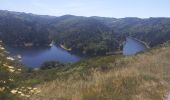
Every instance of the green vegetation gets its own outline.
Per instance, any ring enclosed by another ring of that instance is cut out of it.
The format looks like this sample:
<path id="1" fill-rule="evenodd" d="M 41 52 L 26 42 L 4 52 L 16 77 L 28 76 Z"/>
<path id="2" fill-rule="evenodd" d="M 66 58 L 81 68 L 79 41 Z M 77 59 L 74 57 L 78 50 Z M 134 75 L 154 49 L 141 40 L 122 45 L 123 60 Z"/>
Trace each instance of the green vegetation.
<path id="1" fill-rule="evenodd" d="M 0 58 L 0 92 L 0 99 L 5 100 L 20 100 L 49 100 L 53 99 L 62 100 L 163 100 L 167 92 L 170 88 L 170 54 L 170 47 L 168 43 L 160 47 L 154 48 L 152 50 L 129 57 L 125 57 L 120 55 L 104 56 L 91 58 L 74 64 L 69 64 L 62 67 L 57 63 L 53 62 L 45 63 L 43 68 L 46 68 L 42 70 L 30 70 L 25 68 L 12 58 L 7 55 L 4 49 L 1 45 Z"/>
<path id="2" fill-rule="evenodd" d="M 113 29 L 114 29 L 115 32 L 119 34 L 119 37 L 130 36 L 137 38 L 140 40 L 144 41 L 151 47 L 153 47 L 168 41 L 170 40 L 170 19 L 168 18 L 149 18 L 145 19 L 135 18 L 128 18 L 114 19 L 111 20 L 115 20 L 109 23 L 109 21 L 112 19 L 104 18 L 101 20 L 102 19 L 97 19 L 103 22 L 108 26 Z"/>
<path id="3" fill-rule="evenodd" d="M 51 41 L 49 37 L 49 33 L 46 27 L 47 27 L 47 21 L 48 19 L 50 23 L 50 18 L 46 18 L 45 16 L 37 16 L 29 14 L 15 12 L 1 11 L 0 12 L 0 37 L 3 42 L 8 45 L 17 46 L 48 46 Z"/>
<path id="4" fill-rule="evenodd" d="M 122 46 L 124 41 L 127 36 L 131 36 L 136 38 L 145 42 L 150 46 L 153 47 L 168 41 L 170 40 L 170 18 L 150 18 L 146 19 L 134 18 L 122 18 L 118 19 L 114 18 L 98 17 L 87 17 L 67 15 L 59 17 L 45 16 L 36 15 L 16 12 L 0 11 L 0 39 L 2 39 L 4 43 L 8 45 L 19 46 L 47 46 L 53 41 L 59 46 L 61 45 L 71 52 L 78 53 L 86 55 L 94 56 L 112 54 L 120 50 L 122 50 Z"/>
<path id="5" fill-rule="evenodd" d="M 80 17 L 72 16 L 63 16 L 59 19 L 61 20 L 52 25 L 50 29 L 54 35 L 53 37 L 55 37 L 55 42 L 59 45 L 61 44 L 68 48 L 71 48 L 72 52 L 76 52 L 87 55 L 104 55 L 109 52 L 113 52 L 119 49 L 119 43 L 117 39 L 116 39 L 114 35 L 114 31 L 102 23 L 93 18 Z"/>
<path id="6" fill-rule="evenodd" d="M 48 62 L 43 63 L 40 68 L 41 70 L 52 69 L 56 68 L 56 69 L 64 67 L 64 64 L 59 63 L 61 62 L 52 61 L 48 61 Z"/>
<path id="7" fill-rule="evenodd" d="M 49 100 L 53 99 L 66 100 L 162 100 L 167 92 L 170 88 L 170 47 L 168 43 L 170 39 L 170 18 L 151 18 L 147 19 L 131 18 L 124 18 L 120 19 L 97 17 L 84 17 L 67 15 L 59 17 L 43 16 L 14 12 L 4 11 L 0 11 L 0 39 L 2 39 L 5 45 L 22 46 L 47 46 L 53 40 L 57 45 L 61 45 L 70 51 L 87 55 L 105 55 L 109 53 L 113 53 L 121 49 L 123 42 L 127 36 L 132 36 L 145 42 L 150 46 L 156 48 L 130 57 L 125 57 L 121 55 L 115 55 L 95 57 L 90 59 L 84 60 L 77 63 L 64 65 L 56 62 L 48 62 L 43 64 L 40 70 L 27 69 L 15 59 L 11 57 L 9 57 L 2 45 L 2 41 L 0 41 L 0 99 L 5 100 Z M 166 42 L 167 43 L 160 47 L 157 46 Z"/>
<path id="8" fill-rule="evenodd" d="M 8 56 L 8 54 L 3 47 L 1 43 L 0 44 L 0 100 L 19 100 L 23 98 L 28 98 L 33 94 L 39 93 L 39 90 L 36 88 L 30 87 L 30 85 L 26 84 L 22 84 L 22 81 L 24 81 L 24 78 L 20 76 L 24 75 L 25 72 L 26 74 L 26 69 L 20 64 L 19 64 L 17 60 L 13 58 Z"/>
<path id="9" fill-rule="evenodd" d="M 41 93 L 37 95 L 32 95 L 30 99 L 33 100 L 48 100 L 53 99 L 76 100 L 163 100 L 167 92 L 170 88 L 170 71 L 170 62 L 169 64 L 170 58 L 170 48 L 168 45 L 167 47 L 163 46 L 156 49 L 156 48 L 132 57 L 114 56 L 99 57 L 79 62 L 70 66 L 71 67 L 66 67 L 57 71 L 54 69 L 47 70 L 43 73 L 41 70 L 36 78 L 40 79 L 42 82 L 44 82 L 37 85 L 36 87 L 40 89 Z M 45 78 L 49 77 L 51 80 L 42 81 L 45 76 Z M 53 75 L 53 79 L 51 78 Z"/>

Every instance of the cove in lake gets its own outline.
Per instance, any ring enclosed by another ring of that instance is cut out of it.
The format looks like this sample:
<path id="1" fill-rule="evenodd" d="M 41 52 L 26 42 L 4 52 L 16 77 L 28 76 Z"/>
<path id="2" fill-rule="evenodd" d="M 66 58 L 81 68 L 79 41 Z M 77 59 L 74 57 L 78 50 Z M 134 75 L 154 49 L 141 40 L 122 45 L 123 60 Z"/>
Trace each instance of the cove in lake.
<path id="1" fill-rule="evenodd" d="M 50 46 L 52 47 L 31 47 L 27 48 L 21 47 L 14 47 L 6 46 L 7 51 L 10 52 L 11 57 L 12 56 L 21 55 L 22 59 L 21 57 L 21 64 L 22 62 L 25 66 L 33 68 L 39 67 L 41 65 L 45 62 L 48 61 L 58 61 L 62 63 L 73 63 L 78 61 L 83 57 L 77 56 L 79 55 L 72 54 L 69 52 L 61 48 L 54 45 Z"/>
<path id="2" fill-rule="evenodd" d="M 21 47 L 14 47 L 6 46 L 7 51 L 11 53 L 9 54 L 12 56 L 21 55 L 21 63 L 28 67 L 35 68 L 41 66 L 44 62 L 49 61 L 58 61 L 62 63 L 72 63 L 77 62 L 84 57 L 80 56 L 71 53 L 61 48 L 54 45 L 51 46 L 53 47 L 44 48 L 46 47 L 31 47 L 27 48 Z M 126 40 L 125 44 L 123 48 L 123 55 L 133 55 L 146 49 L 146 46 L 141 42 L 133 38 L 129 37 Z"/>
<path id="3" fill-rule="evenodd" d="M 127 37 L 126 40 L 126 41 L 123 48 L 123 55 L 127 56 L 136 54 L 136 53 L 146 50 L 147 48 L 145 44 L 131 37 Z"/>

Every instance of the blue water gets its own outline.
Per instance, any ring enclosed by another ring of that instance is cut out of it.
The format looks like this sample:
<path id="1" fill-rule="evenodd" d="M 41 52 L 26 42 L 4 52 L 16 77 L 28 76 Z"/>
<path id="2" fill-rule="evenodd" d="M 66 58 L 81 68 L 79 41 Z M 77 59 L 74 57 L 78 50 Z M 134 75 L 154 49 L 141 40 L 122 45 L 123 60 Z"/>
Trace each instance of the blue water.
<path id="1" fill-rule="evenodd" d="M 128 55 L 133 55 L 137 53 L 145 50 L 146 48 L 146 46 L 142 43 L 138 41 L 131 37 L 127 37 L 126 40 L 125 44 L 123 48 L 123 55 L 130 56 Z"/>
<path id="2" fill-rule="evenodd" d="M 18 47 L 11 47 L 7 46 L 6 48 L 9 53 L 10 51 L 10 55 L 12 56 L 21 55 L 22 59 L 21 57 L 21 63 L 22 63 L 28 67 L 29 67 L 33 68 L 38 67 L 42 64 L 47 61 L 58 61 L 62 63 L 73 63 L 79 61 L 81 58 L 82 57 L 72 54 L 69 52 L 61 48 L 54 45 L 51 47 L 46 47 L 48 48 L 42 47 L 41 48 L 39 47 L 24 48 Z"/>
<path id="3" fill-rule="evenodd" d="M 45 62 L 48 61 L 58 61 L 62 63 L 73 63 L 78 61 L 83 58 L 82 57 L 71 53 L 61 48 L 54 45 L 51 46 L 53 47 L 32 47 L 28 48 L 20 47 L 13 47 L 7 46 L 6 48 L 9 53 L 10 51 L 10 55 L 13 56 L 21 55 L 21 64 L 22 62 L 25 66 L 33 68 L 39 67 L 41 65 Z M 146 46 L 142 43 L 130 37 L 129 36 L 126 40 L 125 44 L 123 48 L 123 55 L 133 55 L 146 49 Z"/>

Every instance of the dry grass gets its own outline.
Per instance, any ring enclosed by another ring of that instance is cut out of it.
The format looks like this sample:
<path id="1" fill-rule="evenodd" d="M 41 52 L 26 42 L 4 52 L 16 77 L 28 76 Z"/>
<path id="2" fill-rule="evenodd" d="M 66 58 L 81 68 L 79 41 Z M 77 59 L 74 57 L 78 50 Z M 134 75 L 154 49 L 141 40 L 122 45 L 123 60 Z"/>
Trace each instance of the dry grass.
<path id="1" fill-rule="evenodd" d="M 111 63 L 108 63 L 109 66 L 111 66 L 110 70 L 104 72 L 100 70 L 94 69 L 92 70 L 90 75 L 86 75 L 81 79 L 76 79 L 75 77 L 79 76 L 78 74 L 74 74 L 69 76 L 70 77 L 66 80 L 55 80 L 51 82 L 47 82 L 43 84 L 41 84 L 37 86 L 41 91 L 41 93 L 37 95 L 32 95 L 31 100 L 161 100 L 163 99 L 165 94 L 169 88 L 170 78 L 170 47 L 164 47 L 164 48 L 152 50 L 146 53 L 137 55 L 132 57 L 127 57 L 120 59 L 117 60 Z"/>

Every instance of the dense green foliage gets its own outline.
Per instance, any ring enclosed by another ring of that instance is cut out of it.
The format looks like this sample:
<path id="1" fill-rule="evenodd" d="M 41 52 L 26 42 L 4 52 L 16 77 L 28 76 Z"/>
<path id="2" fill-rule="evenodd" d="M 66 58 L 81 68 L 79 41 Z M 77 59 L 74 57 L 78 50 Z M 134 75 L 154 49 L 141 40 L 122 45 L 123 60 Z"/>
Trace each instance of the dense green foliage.
<path id="1" fill-rule="evenodd" d="M 64 67 L 64 65 L 59 62 L 53 61 L 48 61 L 50 62 L 46 62 L 41 65 L 40 69 L 44 70 L 49 69 L 53 69 L 54 68 L 58 69 Z"/>
<path id="2" fill-rule="evenodd" d="M 136 18 L 127 18 L 115 19 L 103 18 L 102 20 L 98 18 L 99 21 L 105 22 L 106 25 L 115 30 L 115 32 L 119 33 L 119 37 L 130 36 L 137 38 L 140 40 L 145 41 L 148 45 L 152 47 L 161 44 L 170 40 L 170 18 L 148 18 L 144 19 Z M 113 22 L 109 23 L 111 19 L 112 21 Z"/>
<path id="3" fill-rule="evenodd" d="M 117 40 L 114 35 L 115 33 L 108 27 L 102 23 L 93 18 L 89 18 L 72 16 L 63 16 L 59 19 L 62 19 L 57 23 L 52 25 L 51 29 L 55 35 L 55 40 L 57 44 L 61 44 L 68 48 L 71 48 L 73 52 L 77 52 L 85 54 L 94 55 L 106 54 L 108 52 L 112 52 L 119 49 L 119 44 Z"/>
<path id="4" fill-rule="evenodd" d="M 46 16 L 37 16 L 29 14 L 15 12 L 1 11 L 0 12 L 0 36 L 4 43 L 9 45 L 20 46 L 26 46 L 27 44 L 31 46 L 31 45 L 36 46 L 42 45 L 45 46 L 49 44 L 50 43 L 49 34 L 49 33 L 46 27 L 47 21 L 48 20 L 50 20 L 50 18 L 43 18 Z"/>
<path id="5" fill-rule="evenodd" d="M 114 18 L 98 17 L 87 17 L 67 15 L 59 17 L 45 16 L 36 15 L 23 13 L 4 11 L 0 11 L 0 37 L 5 44 L 17 46 L 45 46 L 49 45 L 52 40 L 58 45 L 62 45 L 66 49 L 72 52 L 88 55 L 102 55 L 109 54 L 122 49 L 123 42 L 124 42 L 127 36 L 131 36 L 141 40 L 145 42 L 152 47 L 161 44 L 170 40 L 170 18 L 149 18 L 145 19 L 135 18 L 122 18 L 118 19 Z"/>

